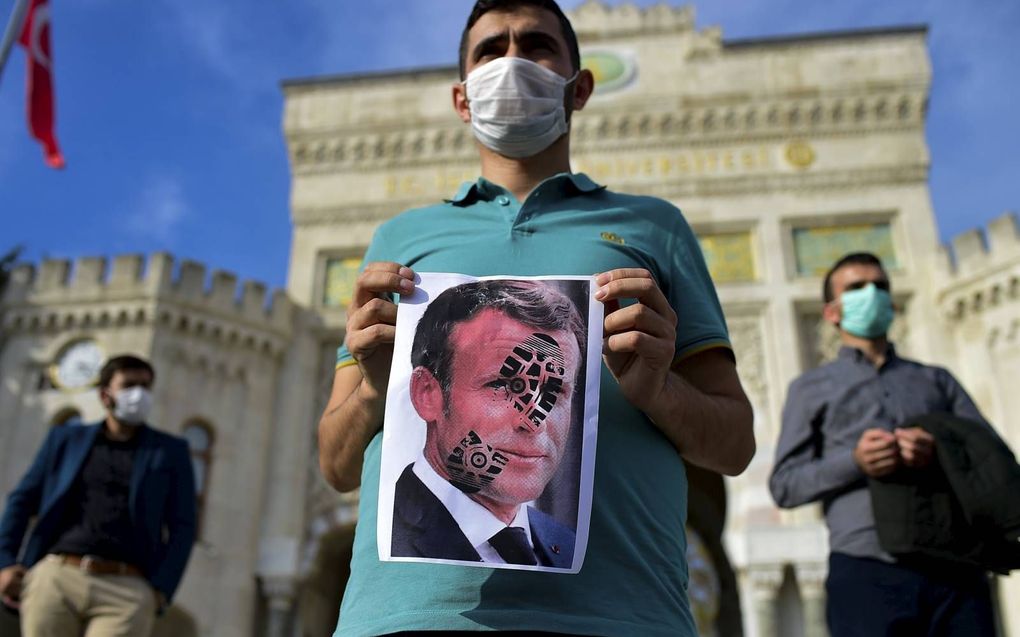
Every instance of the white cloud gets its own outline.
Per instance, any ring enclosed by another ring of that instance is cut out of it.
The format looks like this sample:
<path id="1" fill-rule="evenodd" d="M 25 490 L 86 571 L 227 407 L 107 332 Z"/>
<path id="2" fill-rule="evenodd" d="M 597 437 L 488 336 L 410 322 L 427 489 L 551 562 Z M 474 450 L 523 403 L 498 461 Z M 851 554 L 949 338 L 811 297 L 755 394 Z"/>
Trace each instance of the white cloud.
<path id="1" fill-rule="evenodd" d="M 166 35 L 172 42 L 184 44 L 184 52 L 195 57 L 210 71 L 236 88 L 251 92 L 275 90 L 275 85 L 266 78 L 274 76 L 273 57 L 260 51 L 252 26 L 247 21 L 246 3 L 168 0 L 161 3 L 168 17 L 165 23 Z"/>
<path id="2" fill-rule="evenodd" d="M 126 230 L 133 238 L 152 240 L 164 246 L 173 243 L 180 225 L 192 212 L 185 195 L 183 187 L 179 180 L 169 175 L 158 175 L 149 179 L 143 188 L 126 219 Z"/>
<path id="3" fill-rule="evenodd" d="M 308 3 L 316 13 L 321 45 L 319 54 L 320 64 L 326 73 L 353 66 L 376 69 L 401 68 L 455 63 L 459 34 L 475 0 L 376 0 L 371 3 L 348 4 L 329 0 L 313 0 Z M 364 43 L 361 51 L 351 46 L 352 39 Z"/>

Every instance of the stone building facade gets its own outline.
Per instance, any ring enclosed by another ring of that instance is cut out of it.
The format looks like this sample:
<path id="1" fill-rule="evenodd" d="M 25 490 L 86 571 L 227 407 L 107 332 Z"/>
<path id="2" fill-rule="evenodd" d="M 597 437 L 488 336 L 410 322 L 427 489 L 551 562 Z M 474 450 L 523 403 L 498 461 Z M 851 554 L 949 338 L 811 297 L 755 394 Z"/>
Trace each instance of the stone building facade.
<path id="1" fill-rule="evenodd" d="M 904 354 L 951 368 L 1014 448 L 1020 448 L 1020 398 L 1010 388 L 1020 376 L 1020 244 L 1015 216 L 1007 215 L 954 241 L 951 252 L 940 247 L 927 183 L 930 159 L 923 131 L 931 74 L 923 27 L 876 30 L 726 42 L 717 28 L 696 30 L 691 8 L 608 6 L 589 0 L 572 14 L 586 64 L 598 77 L 596 97 L 573 121 L 574 168 L 619 191 L 656 195 L 680 206 L 699 237 L 726 312 L 740 373 L 755 409 L 758 453 L 745 475 L 728 481 L 727 547 L 737 571 L 746 635 L 824 636 L 825 529 L 817 506 L 779 512 L 766 490 L 786 387 L 793 378 L 835 354 L 837 334 L 820 323 L 821 272 L 846 251 L 869 248 L 887 261 L 901 312 L 893 336 Z M 285 82 L 284 130 L 291 159 L 293 236 L 287 287 L 267 304 L 265 289 L 218 272 L 209 278 L 197 263 L 174 264 L 167 255 L 47 263 L 17 270 L 0 306 L 0 490 L 12 487 L 50 425 L 74 415 L 95 419 L 101 412 L 93 390 L 55 387 L 50 370 L 68 351 L 89 342 L 106 354 L 133 351 L 152 358 L 158 369 L 156 423 L 193 439 L 197 464 L 204 466 L 203 530 L 177 602 L 203 635 L 329 635 L 345 579 L 358 495 L 336 495 L 319 477 L 313 434 L 331 384 L 334 350 L 343 337 L 346 304 L 361 257 L 377 225 L 401 211 L 449 197 L 461 182 L 478 177 L 473 138 L 450 110 L 449 93 L 455 67 Z M 1013 605 L 1003 614 L 1006 634 L 1020 636 L 1020 611 Z M 1015 577 L 998 582 L 1001 599 L 1020 598 L 1020 581 Z"/>

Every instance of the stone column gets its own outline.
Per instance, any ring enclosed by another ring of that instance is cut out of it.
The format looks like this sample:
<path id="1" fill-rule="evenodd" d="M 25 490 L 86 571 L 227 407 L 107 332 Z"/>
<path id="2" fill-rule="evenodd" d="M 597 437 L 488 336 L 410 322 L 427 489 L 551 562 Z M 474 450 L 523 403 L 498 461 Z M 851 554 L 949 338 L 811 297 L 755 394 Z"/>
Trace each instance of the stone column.
<path id="1" fill-rule="evenodd" d="M 802 601 L 805 637 L 828 637 L 825 608 L 826 604 L 826 597 L 824 584 L 827 573 L 827 564 L 814 562 L 796 565 L 796 573 Z"/>
<path id="2" fill-rule="evenodd" d="M 296 593 L 296 582 L 294 578 L 289 576 L 271 576 L 262 578 L 262 588 L 267 601 L 268 613 L 265 637 L 286 637 L 290 636 L 291 619 Z"/>
<path id="3" fill-rule="evenodd" d="M 757 637 L 781 637 L 778 633 L 778 595 L 783 579 L 783 570 L 779 564 L 766 566 L 752 566 L 749 571 L 752 589 L 752 603 L 757 625 Z"/>

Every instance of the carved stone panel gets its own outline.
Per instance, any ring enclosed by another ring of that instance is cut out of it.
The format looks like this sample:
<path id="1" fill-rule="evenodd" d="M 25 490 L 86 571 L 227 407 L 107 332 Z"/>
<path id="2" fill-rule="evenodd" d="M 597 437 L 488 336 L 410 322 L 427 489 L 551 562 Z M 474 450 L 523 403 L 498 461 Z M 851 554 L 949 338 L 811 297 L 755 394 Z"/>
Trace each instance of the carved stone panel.
<path id="1" fill-rule="evenodd" d="M 768 382 L 764 343 L 765 333 L 762 314 L 731 315 L 727 318 L 731 342 L 736 357 L 738 373 L 759 420 L 763 416 L 769 415 Z"/>

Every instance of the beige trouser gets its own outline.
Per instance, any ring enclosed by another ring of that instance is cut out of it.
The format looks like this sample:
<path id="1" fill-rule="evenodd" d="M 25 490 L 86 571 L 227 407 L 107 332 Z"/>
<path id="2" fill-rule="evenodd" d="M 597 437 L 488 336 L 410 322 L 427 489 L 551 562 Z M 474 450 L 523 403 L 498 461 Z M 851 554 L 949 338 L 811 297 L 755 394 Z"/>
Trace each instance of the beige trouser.
<path id="1" fill-rule="evenodd" d="M 21 621 L 22 637 L 146 637 L 150 635 L 155 618 L 156 608 L 155 594 L 147 581 L 140 577 L 127 575 L 90 575 L 73 566 L 62 564 L 56 556 L 47 556 L 33 567 L 27 574 L 21 597 Z"/>

